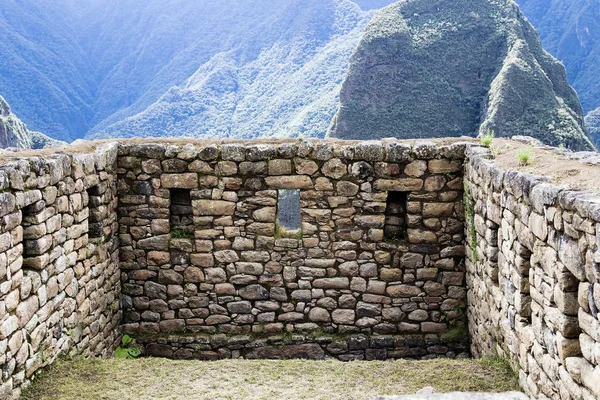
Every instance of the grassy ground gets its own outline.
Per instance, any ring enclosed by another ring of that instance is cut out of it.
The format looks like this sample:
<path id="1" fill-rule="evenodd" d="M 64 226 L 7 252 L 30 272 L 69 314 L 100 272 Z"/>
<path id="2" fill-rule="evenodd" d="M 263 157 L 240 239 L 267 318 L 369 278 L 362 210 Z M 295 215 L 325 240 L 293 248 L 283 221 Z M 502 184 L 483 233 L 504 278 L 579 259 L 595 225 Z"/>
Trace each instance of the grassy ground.
<path id="1" fill-rule="evenodd" d="M 412 360 L 355 362 L 288 360 L 290 361 L 260 361 L 230 360 L 214 362 L 190 361 L 176 361 L 153 358 L 135 360 L 86 360 L 60 361 L 39 376 L 22 396 L 23 400 L 80 400 L 113 399 L 117 400 L 160 399 L 238 399 L 242 398 L 261 399 L 372 399 L 376 394 L 385 395 L 413 393 L 425 386 L 433 386 L 439 391 L 500 391 L 519 390 L 515 377 L 506 364 L 497 360 L 451 360 L 443 359 L 423 361 Z"/>

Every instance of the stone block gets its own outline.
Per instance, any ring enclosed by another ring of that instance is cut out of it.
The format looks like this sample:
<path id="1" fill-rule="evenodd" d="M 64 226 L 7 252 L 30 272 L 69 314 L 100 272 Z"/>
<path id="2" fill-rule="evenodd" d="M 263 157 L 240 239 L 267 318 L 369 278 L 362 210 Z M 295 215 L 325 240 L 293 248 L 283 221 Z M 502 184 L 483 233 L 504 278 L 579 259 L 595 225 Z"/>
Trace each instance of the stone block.
<path id="1" fill-rule="evenodd" d="M 227 201 L 215 200 L 192 200 L 192 206 L 195 216 L 211 216 L 232 215 L 235 213 L 236 207 L 236 203 Z"/>
<path id="2" fill-rule="evenodd" d="M 375 181 L 374 188 L 379 191 L 400 191 L 404 192 L 409 191 L 418 191 L 422 189 L 424 185 L 424 181 L 422 179 L 412 178 L 402 178 L 393 180 L 381 179 Z"/>
<path id="3" fill-rule="evenodd" d="M 266 177 L 265 181 L 268 187 L 275 189 L 312 189 L 313 185 L 312 181 L 309 176 L 301 175 L 294 175 L 292 176 L 274 176 Z"/>
<path id="4" fill-rule="evenodd" d="M 165 188 L 186 189 L 195 189 L 199 187 L 198 174 L 196 173 L 184 173 L 180 174 L 165 174 L 161 175 L 161 186 Z"/>

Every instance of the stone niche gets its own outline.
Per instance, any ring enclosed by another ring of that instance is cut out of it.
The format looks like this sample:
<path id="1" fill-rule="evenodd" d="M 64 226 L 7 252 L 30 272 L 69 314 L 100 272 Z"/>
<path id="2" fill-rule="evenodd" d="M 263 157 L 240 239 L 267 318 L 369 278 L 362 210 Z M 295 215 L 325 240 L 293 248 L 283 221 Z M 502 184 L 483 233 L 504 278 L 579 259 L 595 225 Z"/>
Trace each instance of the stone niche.
<path id="1" fill-rule="evenodd" d="M 464 143 L 445 146 L 422 142 L 414 146 L 396 141 L 351 142 L 337 141 L 284 141 L 275 144 L 243 143 L 173 146 L 156 144 L 140 145 L 121 144 L 118 161 L 120 250 L 124 303 L 123 329 L 145 346 L 146 354 L 180 358 L 213 359 L 231 357 L 259 358 L 318 357 L 332 356 L 344 360 L 469 355 L 465 325 L 466 293 L 464 278 L 463 171 Z"/>

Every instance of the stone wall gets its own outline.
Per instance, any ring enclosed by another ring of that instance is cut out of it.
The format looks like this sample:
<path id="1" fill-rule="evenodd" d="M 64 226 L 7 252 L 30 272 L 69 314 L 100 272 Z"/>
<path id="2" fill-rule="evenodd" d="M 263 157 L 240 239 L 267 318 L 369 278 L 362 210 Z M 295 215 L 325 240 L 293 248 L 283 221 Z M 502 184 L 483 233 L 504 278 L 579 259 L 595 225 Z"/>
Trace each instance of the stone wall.
<path id="1" fill-rule="evenodd" d="M 242 358 L 335 357 L 343 360 L 469 356 L 469 347 L 474 356 L 499 354 L 512 360 L 524 389 L 533 396 L 561 399 L 594 399 L 600 397 L 600 328 L 597 316 L 600 305 L 600 198 L 594 194 L 569 191 L 549 184 L 548 179 L 498 168 L 483 148 L 467 143 L 441 144 L 390 140 L 362 142 L 302 140 L 171 144 L 125 142 L 102 145 L 90 153 L 23 158 L 0 165 L 0 398 L 17 394 L 34 372 L 63 353 L 109 357 L 123 331 L 134 335 L 147 355 L 201 359 Z"/>
<path id="2" fill-rule="evenodd" d="M 462 200 L 464 143 L 440 146 L 425 142 L 414 144 L 395 140 L 370 142 L 310 141 L 304 140 L 256 144 L 240 142 L 201 145 L 121 144 L 118 161 L 120 264 L 123 285 L 124 331 L 136 336 L 148 354 L 180 358 L 293 357 L 356 359 L 468 355 L 468 347 L 464 325 L 466 302 L 464 278 L 464 234 Z"/>
<path id="3" fill-rule="evenodd" d="M 476 356 L 500 354 L 511 359 L 519 375 L 521 385 L 531 396 L 557 399 L 600 399 L 600 325 L 598 319 L 600 304 L 600 197 L 596 194 L 569 191 L 550 184 L 548 179 L 501 169 L 488 160 L 489 153 L 481 148 L 468 148 L 465 162 L 467 239 L 467 276 L 469 311 L 468 315 L 472 353 Z"/>
<path id="4" fill-rule="evenodd" d="M 112 354 L 121 318 L 119 303 L 120 287 L 118 268 L 118 255 L 116 207 L 116 177 L 115 170 L 118 144 L 105 144 L 92 154 L 57 154 L 47 157 L 27 157 L 0 165 L 0 369 L 0 398 L 18 397 L 22 385 L 40 368 L 53 362 L 59 354 L 69 353 L 90 356 L 108 356 Z"/>

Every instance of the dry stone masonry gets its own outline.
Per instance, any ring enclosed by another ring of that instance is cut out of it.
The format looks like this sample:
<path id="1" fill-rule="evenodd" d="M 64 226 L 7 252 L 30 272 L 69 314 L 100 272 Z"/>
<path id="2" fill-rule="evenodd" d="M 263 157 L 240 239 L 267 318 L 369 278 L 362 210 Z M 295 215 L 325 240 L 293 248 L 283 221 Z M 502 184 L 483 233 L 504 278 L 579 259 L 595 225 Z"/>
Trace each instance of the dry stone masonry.
<path id="1" fill-rule="evenodd" d="M 425 142 L 414 147 L 397 141 L 351 142 L 298 141 L 269 144 L 235 143 L 201 146 L 121 145 L 118 160 L 120 265 L 122 274 L 124 315 L 123 329 L 143 343 L 147 354 L 180 358 L 217 359 L 227 357 L 336 357 L 343 360 L 467 355 L 468 349 L 463 321 L 466 307 L 462 206 L 464 144 L 441 146 Z"/>
<path id="2" fill-rule="evenodd" d="M 118 264 L 116 174 L 117 144 L 100 146 L 94 154 L 58 154 L 48 157 L 33 157 L 7 163 L 0 167 L 0 327 L 0 399 L 18 395 L 20 386 L 40 368 L 53 362 L 59 354 L 68 353 L 90 356 L 108 356 L 112 354 L 121 319 L 120 300 L 120 278 Z"/>
<path id="3" fill-rule="evenodd" d="M 525 392 L 537 398 L 593 400 L 600 398 L 600 325 L 598 319 L 600 303 L 600 197 L 597 193 L 574 192 L 552 185 L 547 178 L 501 169 L 488 160 L 488 152 L 480 148 L 467 148 L 465 202 L 467 225 L 467 285 L 469 289 L 469 326 L 473 354 L 477 356 L 498 354 L 511 359 Z"/>
<path id="4" fill-rule="evenodd" d="M 387 140 L 366 142 L 299 140 L 295 141 L 139 142 L 103 143 L 45 157 L 26 157 L 0 165 L 0 398 L 16 397 L 35 372 L 63 353 L 110 357 L 123 332 L 135 337 L 146 355 L 213 360 L 224 358 L 337 358 L 341 360 L 480 356 L 499 354 L 511 360 L 528 395 L 558 399 L 595 399 L 600 397 L 600 329 L 598 319 L 600 304 L 600 197 L 592 194 L 567 191 L 549 183 L 547 179 L 495 167 L 486 150 L 473 143 L 450 141 L 428 142 Z"/>

